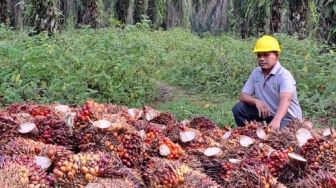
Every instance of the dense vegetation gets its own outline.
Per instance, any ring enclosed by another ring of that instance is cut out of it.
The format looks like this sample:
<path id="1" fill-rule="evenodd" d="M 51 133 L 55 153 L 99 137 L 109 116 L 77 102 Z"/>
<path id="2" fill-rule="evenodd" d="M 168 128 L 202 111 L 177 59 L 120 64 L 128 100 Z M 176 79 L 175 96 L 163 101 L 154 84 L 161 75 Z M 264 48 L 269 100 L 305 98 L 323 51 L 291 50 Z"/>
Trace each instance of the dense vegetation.
<path id="1" fill-rule="evenodd" d="M 283 33 L 302 38 L 311 37 L 330 44 L 336 44 L 336 2 L 329 0 L 273 0 L 269 1 L 263 0 L 2 0 L 0 3 L 0 21 L 6 25 L 18 29 L 29 29 L 32 34 L 44 31 L 51 33 L 57 32 L 69 27 L 78 28 L 89 25 L 93 28 L 104 27 L 118 23 L 121 25 L 129 24 L 133 25 L 142 21 L 150 22 L 153 28 L 172 28 L 177 26 L 190 29 L 194 32 L 199 34 L 209 32 L 215 34 L 219 34 L 223 32 L 229 32 L 244 38 L 252 36 L 257 36 L 263 33 Z"/>
<path id="2" fill-rule="evenodd" d="M 146 104 L 156 104 L 157 86 L 158 81 L 168 83 L 186 90 L 189 96 L 184 96 L 174 101 L 159 105 L 160 109 L 171 110 L 181 118 L 190 117 L 194 115 L 206 115 L 220 123 L 233 123 L 230 111 L 248 75 L 257 64 L 252 50 L 255 39 L 242 40 L 228 35 L 199 37 L 185 30 L 177 29 L 166 31 L 150 31 L 147 24 L 140 24 L 136 27 L 132 26 L 125 29 L 116 28 L 71 30 L 48 37 L 45 33 L 29 37 L 24 33 L 11 31 L 7 29 L 0 29 L 0 99 L 2 104 L 31 100 L 41 102 L 59 101 L 65 103 L 83 103 L 88 97 L 101 102 L 110 102 L 130 106 L 140 106 Z M 336 56 L 334 51 L 309 39 L 301 40 L 283 35 L 276 35 L 279 39 L 283 48 L 281 56 L 281 63 L 292 72 L 297 81 L 300 102 L 306 117 L 323 117 L 335 123 L 336 107 Z"/>

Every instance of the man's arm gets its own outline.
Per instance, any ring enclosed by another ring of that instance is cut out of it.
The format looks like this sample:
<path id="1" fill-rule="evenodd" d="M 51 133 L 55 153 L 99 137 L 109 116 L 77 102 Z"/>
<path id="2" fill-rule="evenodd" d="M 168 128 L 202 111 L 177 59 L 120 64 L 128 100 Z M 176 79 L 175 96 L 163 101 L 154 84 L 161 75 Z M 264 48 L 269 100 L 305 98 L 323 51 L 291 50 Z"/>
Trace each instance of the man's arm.
<path id="1" fill-rule="evenodd" d="M 289 71 L 285 71 L 282 76 L 281 79 L 280 86 L 279 91 L 280 89 L 280 101 L 275 115 L 270 125 L 273 129 L 279 129 L 280 127 L 281 120 L 285 117 L 288 111 L 288 109 L 291 103 L 292 96 L 296 88 L 296 82 L 293 77 Z"/>
<path id="2" fill-rule="evenodd" d="M 288 91 L 285 91 L 280 93 L 280 100 L 278 108 L 274 117 L 270 125 L 273 129 L 279 129 L 280 127 L 281 120 L 284 118 L 288 111 L 288 109 L 290 105 L 292 97 L 292 93 Z"/>
<path id="3" fill-rule="evenodd" d="M 256 98 L 249 94 L 248 94 L 241 92 L 240 95 L 240 101 L 248 104 L 252 106 L 255 106 L 255 102 Z"/>
<path id="4" fill-rule="evenodd" d="M 256 107 L 257 108 L 259 113 L 259 117 L 267 118 L 268 117 L 272 114 L 270 114 L 270 109 L 268 107 L 265 103 L 249 94 L 242 92 L 241 91 L 240 97 L 240 101 Z"/>

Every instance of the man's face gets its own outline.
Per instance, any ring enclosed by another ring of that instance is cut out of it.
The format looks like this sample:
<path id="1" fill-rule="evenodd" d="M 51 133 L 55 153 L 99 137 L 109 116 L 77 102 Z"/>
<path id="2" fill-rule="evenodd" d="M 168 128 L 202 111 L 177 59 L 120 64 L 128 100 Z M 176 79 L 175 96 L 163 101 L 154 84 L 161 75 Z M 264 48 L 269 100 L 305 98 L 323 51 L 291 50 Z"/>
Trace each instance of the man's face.
<path id="1" fill-rule="evenodd" d="M 278 60 L 278 54 L 277 54 L 274 52 L 258 52 L 257 55 L 259 65 L 262 69 L 268 71 L 266 70 L 270 71 L 277 62 Z"/>

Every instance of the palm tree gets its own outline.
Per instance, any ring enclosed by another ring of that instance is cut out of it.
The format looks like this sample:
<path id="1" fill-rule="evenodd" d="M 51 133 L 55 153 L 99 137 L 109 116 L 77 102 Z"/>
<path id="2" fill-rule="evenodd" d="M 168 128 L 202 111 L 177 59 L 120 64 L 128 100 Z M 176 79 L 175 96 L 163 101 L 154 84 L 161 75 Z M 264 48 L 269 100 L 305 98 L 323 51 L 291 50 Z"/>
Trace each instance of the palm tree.
<path id="1" fill-rule="evenodd" d="M 117 0 L 116 4 L 115 6 L 117 15 L 116 15 L 118 20 L 122 22 L 122 23 L 126 23 L 128 13 L 128 9 L 130 5 L 130 0 Z"/>
<path id="2" fill-rule="evenodd" d="M 61 14 L 59 10 L 60 8 L 60 0 L 47 1 L 43 0 L 28 0 L 26 1 L 25 0 L 24 15 L 25 24 L 26 24 L 31 27 L 35 28 L 35 32 L 38 33 L 45 31 L 49 33 L 53 33 L 59 30 L 59 26 Z"/>
<path id="3" fill-rule="evenodd" d="M 192 16 L 191 21 L 192 30 L 199 33 L 209 31 L 216 34 L 223 31 L 227 29 L 227 9 L 228 1 L 226 0 L 210 0 L 208 1 L 194 1 L 192 12 L 193 12 Z"/>
<path id="4" fill-rule="evenodd" d="M 321 41 L 326 42 L 332 44 L 332 43 L 336 44 L 336 1 L 320 0 L 317 1 L 319 9 L 318 15 L 319 13 L 319 25 L 318 34 Z"/>
<path id="5" fill-rule="evenodd" d="M 142 15 L 145 15 L 146 13 L 146 0 L 135 0 L 134 14 L 133 17 L 134 23 L 137 23 L 142 21 Z"/>
<path id="6" fill-rule="evenodd" d="M 77 1 L 75 0 L 61 0 L 61 2 L 60 9 L 63 15 L 63 19 L 61 20 L 61 24 L 63 27 L 64 28 L 70 26 L 70 25 L 74 26 L 78 23 L 75 23 L 75 20 L 77 20 L 77 14 L 75 14 L 76 10 L 75 12 Z"/>
<path id="7" fill-rule="evenodd" d="M 7 0 L 0 0 L 0 23 L 6 23 L 8 18 L 8 9 Z"/>
<path id="8" fill-rule="evenodd" d="M 290 1 L 289 2 L 289 14 L 290 12 L 289 18 L 291 26 L 289 28 L 289 34 L 293 34 L 296 33 L 298 34 L 300 38 L 304 38 L 307 34 L 307 20 L 308 4 L 308 0 L 292 0 Z"/>
<path id="9" fill-rule="evenodd" d="M 157 1 L 155 0 L 149 0 L 148 3 L 147 14 L 153 25 L 155 25 L 157 20 Z"/>
<path id="10" fill-rule="evenodd" d="M 99 19 L 100 15 L 99 10 L 99 0 L 82 0 L 83 9 L 82 24 L 89 25 L 94 28 L 100 27 L 99 26 Z"/>
<path id="11" fill-rule="evenodd" d="M 275 33 L 279 32 L 279 31 L 281 27 L 281 16 L 282 4 L 284 3 L 283 0 L 272 0 L 271 9 L 271 16 L 270 29 L 271 33 Z"/>

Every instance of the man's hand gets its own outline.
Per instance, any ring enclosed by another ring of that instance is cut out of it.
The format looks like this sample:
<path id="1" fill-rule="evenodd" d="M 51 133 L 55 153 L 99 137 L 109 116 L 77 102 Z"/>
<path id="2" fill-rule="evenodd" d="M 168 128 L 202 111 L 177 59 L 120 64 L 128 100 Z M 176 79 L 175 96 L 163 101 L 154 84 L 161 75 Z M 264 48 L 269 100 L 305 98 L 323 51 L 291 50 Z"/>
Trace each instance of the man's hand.
<path id="1" fill-rule="evenodd" d="M 280 127 L 281 119 L 275 118 L 273 118 L 273 119 L 269 125 L 273 130 L 278 130 Z"/>
<path id="2" fill-rule="evenodd" d="M 269 109 L 267 105 L 262 101 L 258 99 L 255 99 L 255 105 L 258 110 L 259 114 L 259 117 L 266 118 L 270 116 L 271 114 Z"/>

